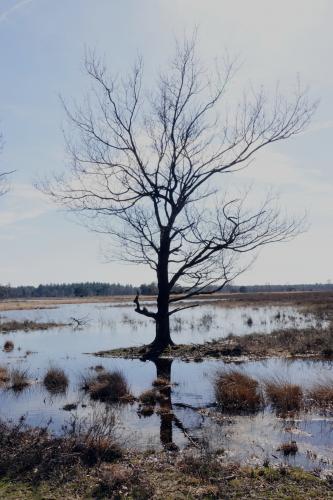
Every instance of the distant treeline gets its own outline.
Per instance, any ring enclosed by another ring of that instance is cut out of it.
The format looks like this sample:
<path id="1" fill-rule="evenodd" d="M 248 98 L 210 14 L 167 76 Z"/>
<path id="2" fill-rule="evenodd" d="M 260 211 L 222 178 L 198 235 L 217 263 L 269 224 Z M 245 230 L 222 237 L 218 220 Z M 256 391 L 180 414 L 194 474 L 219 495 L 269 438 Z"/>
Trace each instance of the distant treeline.
<path id="1" fill-rule="evenodd" d="M 0 299 L 10 299 L 8 298 L 18 299 L 52 297 L 81 297 L 102 296 L 125 295 L 134 295 L 138 292 L 143 295 L 155 295 L 157 291 L 156 283 L 142 284 L 139 286 L 135 286 L 128 284 L 124 285 L 116 283 L 84 282 L 86 283 L 56 284 L 50 284 L 34 286 L 24 286 L 12 287 L 8 285 L 0 286 Z M 242 286 L 228 285 L 222 291 L 231 293 L 245 293 L 277 291 L 333 291 L 333 284 L 328 283 L 326 284 L 271 285 L 270 284 L 262 285 L 252 285 Z M 177 291 L 181 293 L 182 289 L 179 287 Z"/>
<path id="2" fill-rule="evenodd" d="M 6 286 L 0 286 L 0 298 L 32 298 L 55 297 L 59 298 L 66 297 L 79 297 L 102 296 L 125 295 L 135 295 L 138 290 L 141 294 L 152 295 L 156 293 L 156 286 L 154 283 L 150 284 L 142 284 L 138 288 L 128 284 L 124 285 L 116 283 L 84 282 L 86 283 L 54 284 L 50 284 L 34 286 L 20 286 L 16 287 Z"/>

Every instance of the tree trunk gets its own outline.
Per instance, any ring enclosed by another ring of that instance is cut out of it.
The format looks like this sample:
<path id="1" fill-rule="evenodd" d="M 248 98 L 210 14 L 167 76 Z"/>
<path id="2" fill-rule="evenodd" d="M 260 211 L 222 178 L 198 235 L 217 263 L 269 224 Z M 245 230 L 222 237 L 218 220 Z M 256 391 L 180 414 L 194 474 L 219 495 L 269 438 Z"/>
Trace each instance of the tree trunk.
<path id="1" fill-rule="evenodd" d="M 161 229 L 160 246 L 157 271 L 158 291 L 157 305 L 156 328 L 156 335 L 152 345 L 154 348 L 162 350 L 167 347 L 174 344 L 171 338 L 170 333 L 169 308 L 169 298 L 170 294 L 169 287 L 168 264 L 169 263 L 170 243 L 169 231 L 165 228 Z"/>

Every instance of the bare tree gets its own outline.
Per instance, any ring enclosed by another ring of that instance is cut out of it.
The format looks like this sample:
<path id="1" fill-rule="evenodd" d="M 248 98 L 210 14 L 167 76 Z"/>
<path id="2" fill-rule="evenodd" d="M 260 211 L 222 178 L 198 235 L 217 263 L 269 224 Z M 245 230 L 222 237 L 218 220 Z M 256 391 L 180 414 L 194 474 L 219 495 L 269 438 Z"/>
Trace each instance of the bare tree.
<path id="1" fill-rule="evenodd" d="M 233 64 L 225 64 L 222 71 L 218 68 L 213 82 L 196 56 L 195 42 L 191 40 L 178 45 L 174 57 L 166 71 L 160 75 L 156 87 L 148 92 L 143 91 L 143 66 L 140 59 L 129 76 L 123 79 L 111 78 L 103 62 L 93 54 L 86 57 L 85 67 L 95 86 L 84 105 L 64 106 L 72 126 L 72 136 L 67 142 L 72 161 L 67 172 L 44 183 L 41 188 L 62 205 L 86 217 L 86 223 L 98 231 L 108 233 L 121 248 L 120 258 L 133 263 L 146 264 L 156 272 L 158 288 L 156 310 L 150 310 L 140 305 L 139 296 L 135 297 L 136 312 L 156 321 L 156 338 L 151 345 L 158 351 L 172 344 L 169 323 L 170 315 L 193 305 L 181 303 L 184 299 L 222 289 L 240 270 L 236 263 L 236 256 L 255 250 L 263 245 L 292 238 L 299 230 L 299 222 L 283 218 L 268 197 L 255 211 L 248 206 L 247 196 L 230 198 L 221 195 L 223 174 L 233 173 L 249 164 L 255 153 L 272 143 L 289 138 L 302 131 L 309 121 L 316 106 L 298 86 L 292 100 L 286 100 L 278 91 L 268 103 L 263 90 L 245 96 L 232 115 L 226 111 L 225 92 L 234 72 Z M 183 294 L 174 294 L 181 284 Z"/>

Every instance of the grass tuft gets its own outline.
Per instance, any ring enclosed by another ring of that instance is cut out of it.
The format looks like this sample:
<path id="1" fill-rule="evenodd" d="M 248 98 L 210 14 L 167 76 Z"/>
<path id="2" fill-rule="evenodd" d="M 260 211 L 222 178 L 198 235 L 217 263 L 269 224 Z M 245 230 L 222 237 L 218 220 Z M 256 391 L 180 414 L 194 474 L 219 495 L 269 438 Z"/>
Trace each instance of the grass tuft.
<path id="1" fill-rule="evenodd" d="M 27 387 L 29 383 L 28 375 L 26 370 L 18 369 L 13 369 L 10 373 L 10 387 L 15 391 L 20 391 Z"/>
<path id="2" fill-rule="evenodd" d="M 93 400 L 97 400 L 114 402 L 119 401 L 130 401 L 130 389 L 125 376 L 119 371 L 108 372 L 110 371 L 105 371 L 94 377 L 89 377 L 85 379 L 83 388 L 88 392 Z"/>
<path id="3" fill-rule="evenodd" d="M 139 399 L 142 404 L 153 406 L 156 404 L 156 392 L 153 390 L 146 390 L 140 395 Z"/>
<path id="4" fill-rule="evenodd" d="M 67 376 L 63 370 L 59 368 L 55 367 L 50 367 L 44 377 L 43 382 L 44 385 L 47 390 L 52 393 L 60 393 L 65 392 L 68 386 L 69 381 Z"/>
<path id="5" fill-rule="evenodd" d="M 9 377 L 8 369 L 4 366 L 0 366 L 0 387 L 5 384 L 10 380 L 10 375 Z"/>
<path id="6" fill-rule="evenodd" d="M 282 413 L 294 411 L 300 411 L 302 404 L 302 398 L 303 394 L 300 386 L 296 384 L 292 384 L 286 381 L 278 379 L 267 381 L 265 383 L 266 394 L 268 399 L 278 412 Z"/>
<path id="7" fill-rule="evenodd" d="M 217 373 L 215 380 L 215 394 L 218 405 L 224 410 L 233 411 L 258 411 L 262 404 L 262 396 L 258 389 L 259 383 L 251 377 L 236 370 L 232 370 L 230 371 L 224 371 Z"/>
<path id="8" fill-rule="evenodd" d="M 333 405 L 333 381 L 332 379 L 326 380 L 317 383 L 308 390 L 307 394 L 312 401 L 315 405 L 325 407 Z"/>
<path id="9" fill-rule="evenodd" d="M 298 451 L 298 447 L 296 441 L 292 441 L 290 442 L 286 442 L 281 444 L 276 450 L 282 452 L 284 456 L 295 455 Z"/>
<path id="10" fill-rule="evenodd" d="M 6 341 L 3 346 L 3 350 L 6 352 L 12 352 L 14 349 L 14 343 L 11 341 Z"/>
<path id="11" fill-rule="evenodd" d="M 170 385 L 170 380 L 166 378 L 160 377 L 159 377 L 153 381 L 152 385 L 155 387 L 161 387 Z"/>

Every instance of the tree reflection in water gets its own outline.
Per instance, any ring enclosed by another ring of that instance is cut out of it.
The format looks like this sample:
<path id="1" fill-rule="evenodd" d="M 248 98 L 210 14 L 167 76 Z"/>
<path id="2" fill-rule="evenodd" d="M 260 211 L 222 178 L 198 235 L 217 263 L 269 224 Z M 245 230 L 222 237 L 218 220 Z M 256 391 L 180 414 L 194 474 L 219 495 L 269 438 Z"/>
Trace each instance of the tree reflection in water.
<path id="1" fill-rule="evenodd" d="M 203 420 L 202 417 L 200 424 L 191 430 L 187 429 L 178 416 L 174 412 L 172 401 L 172 393 L 171 370 L 173 360 L 171 359 L 156 358 L 151 360 L 156 365 L 156 378 L 160 380 L 165 380 L 166 383 L 159 387 L 160 398 L 158 398 L 159 408 L 157 412 L 160 417 L 160 439 L 161 443 L 165 449 L 172 450 L 179 449 L 173 440 L 173 424 L 178 428 L 192 445 L 196 445 L 198 441 L 198 438 L 191 435 L 193 430 L 201 428 Z M 177 406 L 184 407 L 190 409 L 192 408 L 188 405 L 177 404 Z"/>

